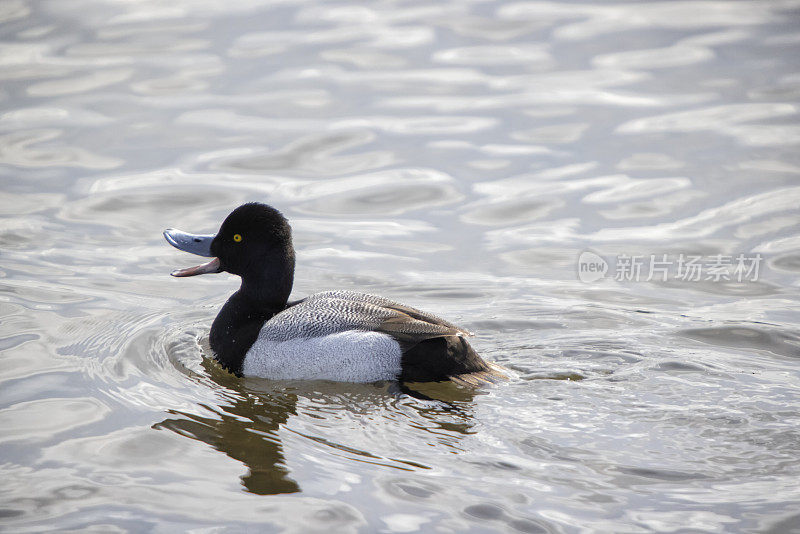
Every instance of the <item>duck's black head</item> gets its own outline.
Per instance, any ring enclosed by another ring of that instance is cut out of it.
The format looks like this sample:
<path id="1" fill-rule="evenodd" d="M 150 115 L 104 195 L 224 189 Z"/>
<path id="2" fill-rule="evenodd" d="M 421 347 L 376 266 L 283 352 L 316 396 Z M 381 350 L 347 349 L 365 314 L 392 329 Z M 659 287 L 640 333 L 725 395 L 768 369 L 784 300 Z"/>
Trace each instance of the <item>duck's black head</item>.
<path id="1" fill-rule="evenodd" d="M 282 306 L 287 302 L 292 287 L 295 257 L 291 236 L 291 229 L 285 217 L 277 210 L 265 204 L 255 202 L 242 205 L 229 214 L 215 235 L 195 235 L 172 229 L 165 230 L 164 235 L 167 241 L 178 249 L 202 256 L 215 258 L 208 263 L 194 267 L 173 271 L 172 276 L 183 277 L 224 271 L 242 277 L 242 293 L 255 300 Z"/>

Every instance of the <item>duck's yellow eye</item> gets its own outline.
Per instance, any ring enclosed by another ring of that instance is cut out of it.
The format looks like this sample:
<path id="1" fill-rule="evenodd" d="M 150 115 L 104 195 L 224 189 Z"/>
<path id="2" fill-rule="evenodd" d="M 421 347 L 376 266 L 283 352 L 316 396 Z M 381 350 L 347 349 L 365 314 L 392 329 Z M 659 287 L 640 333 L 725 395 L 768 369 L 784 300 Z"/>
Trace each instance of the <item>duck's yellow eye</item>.
<path id="1" fill-rule="evenodd" d="M 238 243 L 242 241 L 242 236 L 239 234 L 234 234 L 233 236 L 233 240 Z"/>

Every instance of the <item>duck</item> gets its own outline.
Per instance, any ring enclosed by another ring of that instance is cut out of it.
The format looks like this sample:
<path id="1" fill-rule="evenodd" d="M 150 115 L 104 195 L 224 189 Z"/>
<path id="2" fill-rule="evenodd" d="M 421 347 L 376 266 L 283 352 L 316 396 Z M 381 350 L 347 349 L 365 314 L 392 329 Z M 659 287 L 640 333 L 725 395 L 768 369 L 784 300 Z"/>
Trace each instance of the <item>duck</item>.
<path id="1" fill-rule="evenodd" d="M 200 265 L 172 271 L 171 275 L 178 278 L 225 272 L 241 277 L 241 286 L 225 302 L 211 325 L 208 341 L 214 357 L 224 369 L 238 376 L 252 376 L 275 380 L 322 380 L 365 383 L 388 380 L 402 383 L 451 381 L 467 385 L 483 385 L 505 377 L 501 366 L 485 361 L 467 341 L 469 331 L 434 315 L 381 296 L 347 290 L 327 290 L 290 302 L 295 270 L 295 252 L 290 224 L 280 211 L 264 203 L 250 202 L 237 207 L 225 218 L 216 234 L 193 234 L 170 228 L 163 232 L 166 241 L 179 250 L 212 259 Z"/>

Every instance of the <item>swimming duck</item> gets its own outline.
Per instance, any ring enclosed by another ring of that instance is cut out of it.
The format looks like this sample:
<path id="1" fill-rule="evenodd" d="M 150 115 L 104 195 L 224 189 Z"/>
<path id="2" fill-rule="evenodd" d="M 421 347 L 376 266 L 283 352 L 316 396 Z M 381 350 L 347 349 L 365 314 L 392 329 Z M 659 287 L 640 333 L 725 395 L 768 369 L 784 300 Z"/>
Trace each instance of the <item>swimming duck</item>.
<path id="1" fill-rule="evenodd" d="M 503 376 L 498 367 L 483 360 L 465 339 L 469 332 L 436 316 L 379 296 L 342 290 L 315 293 L 301 300 L 289 302 L 294 277 L 295 257 L 289 222 L 277 209 L 254 201 L 243 205 L 230 212 L 215 235 L 194 235 L 174 229 L 166 229 L 163 234 L 170 244 L 181 250 L 213 259 L 201 265 L 171 272 L 172 276 L 185 277 L 224 271 L 241 277 L 241 286 L 226 302 L 213 322 L 210 332 L 209 343 L 218 362 L 232 373 L 274 379 L 319 379 L 350 382 L 371 382 L 383 380 L 398 380 L 402 382 L 423 382 L 449 380 L 470 384 L 484 383 Z"/>

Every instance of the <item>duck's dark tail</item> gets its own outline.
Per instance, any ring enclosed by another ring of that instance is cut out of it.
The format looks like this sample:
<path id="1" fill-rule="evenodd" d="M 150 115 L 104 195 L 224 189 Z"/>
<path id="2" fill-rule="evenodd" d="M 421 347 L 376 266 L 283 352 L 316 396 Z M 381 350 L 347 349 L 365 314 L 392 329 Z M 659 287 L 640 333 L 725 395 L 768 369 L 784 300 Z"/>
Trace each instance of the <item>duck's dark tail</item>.
<path id="1" fill-rule="evenodd" d="M 402 372 L 399 378 L 401 382 L 426 382 L 450 380 L 461 384 L 476 385 L 496 382 L 506 377 L 501 367 L 483 360 L 471 346 L 464 337 L 455 335 L 427 339 L 408 349 L 403 353 L 401 365 Z"/>
<path id="2" fill-rule="evenodd" d="M 451 376 L 448 378 L 454 383 L 465 386 L 474 386 L 474 387 L 493 384 L 509 379 L 506 369 L 499 365 L 491 362 L 483 362 L 488 366 L 486 370 L 478 371 Z"/>

